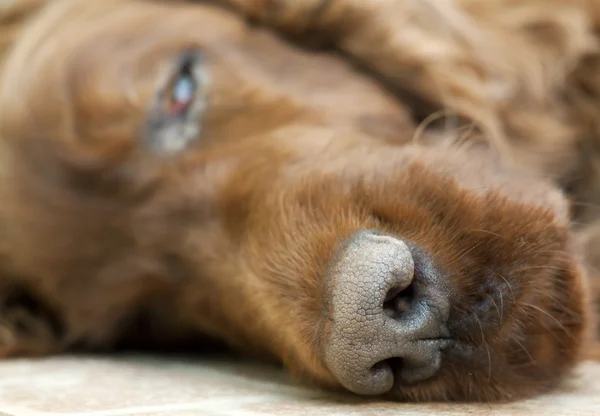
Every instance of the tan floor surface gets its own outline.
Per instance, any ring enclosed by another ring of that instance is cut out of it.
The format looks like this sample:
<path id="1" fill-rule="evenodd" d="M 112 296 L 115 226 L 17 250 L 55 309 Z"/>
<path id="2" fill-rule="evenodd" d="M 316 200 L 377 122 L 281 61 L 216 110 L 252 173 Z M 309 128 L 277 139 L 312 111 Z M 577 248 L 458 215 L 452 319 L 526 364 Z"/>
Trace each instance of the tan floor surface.
<path id="1" fill-rule="evenodd" d="M 234 416 L 281 415 L 298 416 L 379 415 L 499 416 L 530 415 L 600 415 L 600 364 L 588 363 L 581 366 L 578 377 L 566 388 L 551 395 L 523 402 L 504 405 L 461 405 L 444 403 L 435 405 L 387 403 L 363 403 L 345 396 L 332 396 L 321 391 L 298 387 L 289 381 L 285 375 L 276 369 L 223 359 L 210 362 L 172 358 L 156 358 L 145 356 L 122 356 L 118 357 L 62 357 L 36 361 L 20 360 L 0 363 L 0 416 L 48 416 L 53 415 L 110 416 L 132 415 L 139 416 Z"/>

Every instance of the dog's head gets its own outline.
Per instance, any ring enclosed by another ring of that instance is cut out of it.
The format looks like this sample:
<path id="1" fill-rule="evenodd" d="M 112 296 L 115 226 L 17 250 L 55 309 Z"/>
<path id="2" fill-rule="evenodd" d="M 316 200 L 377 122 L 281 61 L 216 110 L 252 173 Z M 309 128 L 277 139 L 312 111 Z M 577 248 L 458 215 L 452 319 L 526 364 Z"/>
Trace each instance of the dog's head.
<path id="1" fill-rule="evenodd" d="M 331 122 L 299 98 L 301 90 L 269 87 L 277 81 L 255 70 L 276 63 L 283 75 L 287 67 L 273 53 L 308 54 L 279 40 L 267 54 L 244 48 L 257 34 L 227 12 L 209 6 L 135 1 L 64 0 L 51 6 L 32 22 L 9 57 L 0 83 L 0 132 L 2 152 L 2 252 L 5 269 L 56 310 L 66 330 L 61 345 L 83 340 L 99 344 L 115 337 L 120 318 L 156 297 L 173 324 L 214 336 L 245 352 L 275 356 L 294 372 L 330 387 L 343 387 L 356 393 L 416 400 L 441 399 L 493 400 L 522 397 L 544 391 L 560 381 L 579 358 L 589 325 L 585 276 L 570 240 L 567 205 L 560 192 L 539 179 L 509 172 L 489 149 L 398 145 Z"/>

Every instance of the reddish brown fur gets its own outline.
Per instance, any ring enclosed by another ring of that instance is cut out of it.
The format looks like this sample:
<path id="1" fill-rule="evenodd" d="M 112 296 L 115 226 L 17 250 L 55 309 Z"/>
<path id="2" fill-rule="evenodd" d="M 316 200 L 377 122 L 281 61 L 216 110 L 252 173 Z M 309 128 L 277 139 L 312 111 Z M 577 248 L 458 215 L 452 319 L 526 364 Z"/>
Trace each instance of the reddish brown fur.
<path id="1" fill-rule="evenodd" d="M 59 353 L 77 346 L 97 350 L 112 347 L 136 328 L 147 341 L 170 345 L 196 333 L 214 337 L 248 354 L 282 361 L 291 372 L 327 387 L 339 387 L 322 360 L 324 274 L 339 245 L 354 231 L 373 227 L 417 243 L 434 258 L 450 279 L 453 289 L 453 332 L 465 347 L 463 356 L 454 354 L 438 379 L 395 392 L 395 398 L 415 400 L 503 400 L 531 396 L 555 386 L 587 351 L 591 322 L 585 269 L 572 221 L 595 221 L 593 209 L 569 210 L 566 199 L 547 179 L 565 188 L 574 207 L 593 206 L 597 197 L 596 148 L 600 85 L 596 31 L 600 9 L 595 1 L 528 0 L 382 1 L 336 0 L 312 14 L 314 2 L 297 0 L 275 10 L 260 1 L 230 0 L 241 12 L 289 35 L 315 38 L 327 47 L 335 46 L 342 55 L 304 50 L 264 28 L 249 28 L 235 12 L 204 4 L 131 0 L 63 0 L 49 6 L 28 26 L 9 55 L 0 81 L 1 195 L 0 205 L 4 356 Z M 138 139 L 159 78 L 176 54 L 189 47 L 200 48 L 207 60 L 209 104 L 200 141 L 178 156 L 151 155 Z M 462 123 L 457 131 L 440 122 L 423 129 L 442 108 Z M 478 312 L 488 296 L 494 303 L 493 313 Z M 372 71 L 359 71 L 346 63 L 350 57 Z M 460 145 L 458 137 L 494 145 Z M 140 319 L 152 322 L 140 330 Z"/>

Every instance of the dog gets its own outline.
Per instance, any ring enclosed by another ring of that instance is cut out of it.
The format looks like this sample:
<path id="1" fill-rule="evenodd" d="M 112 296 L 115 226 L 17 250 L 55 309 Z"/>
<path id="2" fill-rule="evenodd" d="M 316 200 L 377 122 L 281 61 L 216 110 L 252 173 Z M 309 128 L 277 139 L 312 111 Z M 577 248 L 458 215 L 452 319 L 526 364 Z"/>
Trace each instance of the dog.
<path id="1" fill-rule="evenodd" d="M 600 94 L 599 0 L 381 0 L 224 0 L 220 1 L 56 0 L 18 3 L 3 13 L 3 71 L 0 77 L 0 210 L 1 356 L 49 356 L 76 350 L 105 351 L 127 342 L 168 347 L 195 338 L 215 341 L 249 356 L 281 363 L 293 377 L 325 388 L 402 401 L 507 401 L 539 395 L 560 385 L 580 360 L 593 355 L 595 342 L 594 279 L 596 272 Z"/>

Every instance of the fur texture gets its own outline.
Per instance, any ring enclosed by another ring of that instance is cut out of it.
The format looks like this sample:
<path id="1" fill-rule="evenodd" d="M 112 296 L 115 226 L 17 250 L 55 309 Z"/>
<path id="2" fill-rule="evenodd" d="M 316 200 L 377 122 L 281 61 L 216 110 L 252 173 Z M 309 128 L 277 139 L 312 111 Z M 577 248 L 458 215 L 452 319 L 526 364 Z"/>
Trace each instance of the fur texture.
<path id="1" fill-rule="evenodd" d="M 559 384 L 591 347 L 592 316 L 587 274 L 595 275 L 597 220 L 600 89 L 599 1 L 574 0 L 383 0 L 277 1 L 243 0 L 183 2 L 131 0 L 59 0 L 36 3 L 42 10 L 21 32 L 9 51 L 0 80 L 0 228 L 3 356 L 42 355 L 78 349 L 110 349 L 127 340 L 169 347 L 199 334 L 219 340 L 242 352 L 282 362 L 294 374 L 328 388 L 340 388 L 322 359 L 323 283 L 333 257 L 348 236 L 360 229 L 379 229 L 415 243 L 435 260 L 453 288 L 449 326 L 458 346 L 446 354 L 440 374 L 428 382 L 394 388 L 389 397 L 404 400 L 510 400 L 541 393 Z M 196 49 L 202 57 L 206 111 L 198 121 L 202 131 L 194 144 L 176 155 L 160 154 L 146 146 L 152 103 L 178 55 Z M 23 15 L 9 10 L 0 15 L 11 34 Z M 247 25 L 245 17 L 259 23 L 259 28 Z"/>

